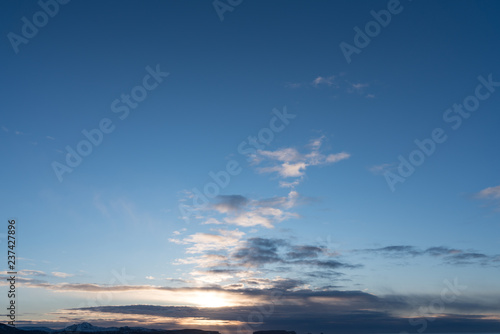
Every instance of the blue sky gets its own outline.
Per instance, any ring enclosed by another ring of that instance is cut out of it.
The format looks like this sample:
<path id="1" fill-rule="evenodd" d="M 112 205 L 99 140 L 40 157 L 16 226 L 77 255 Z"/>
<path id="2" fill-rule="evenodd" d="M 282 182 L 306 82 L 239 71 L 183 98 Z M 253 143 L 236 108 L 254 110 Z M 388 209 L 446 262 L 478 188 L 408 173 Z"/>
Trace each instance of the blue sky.
<path id="1" fill-rule="evenodd" d="M 361 333 L 370 328 L 379 332 L 454 332 L 458 326 L 482 332 L 500 329 L 498 304 L 500 161 L 497 154 L 500 89 L 498 4 L 493 1 L 359 1 L 355 2 L 253 1 L 213 2 L 195 1 L 106 2 L 74 0 L 65 4 L 48 1 L 5 2 L 2 6 L 2 111 L 0 137 L 3 219 L 17 219 L 19 270 L 18 324 L 41 324 L 56 328 L 85 320 L 103 326 L 128 325 L 208 328 L 235 333 L 253 309 L 270 303 L 272 292 L 284 293 L 261 325 L 251 324 L 251 330 L 273 328 L 330 333 L 335 327 Z M 46 3 L 52 14 L 31 38 L 24 35 Z M 375 13 L 389 13 L 391 21 L 375 33 L 365 29 Z M 78 166 L 68 166 L 67 150 L 79 150 L 84 153 Z M 447 281 L 464 288 L 443 302 Z M 357 45 L 356 26 L 371 39 L 365 47 Z M 359 52 L 345 57 L 340 43 L 357 47 Z M 414 141 L 435 147 L 426 156 Z M 221 174 L 223 186 L 215 184 L 209 172 Z M 443 309 L 421 311 L 437 300 Z M 83 131 L 91 131 L 97 144 L 90 144 Z M 412 160 L 416 166 L 410 176 L 403 173 Z M 212 186 L 217 196 L 206 193 Z M 460 112 L 453 108 L 466 103 Z"/>

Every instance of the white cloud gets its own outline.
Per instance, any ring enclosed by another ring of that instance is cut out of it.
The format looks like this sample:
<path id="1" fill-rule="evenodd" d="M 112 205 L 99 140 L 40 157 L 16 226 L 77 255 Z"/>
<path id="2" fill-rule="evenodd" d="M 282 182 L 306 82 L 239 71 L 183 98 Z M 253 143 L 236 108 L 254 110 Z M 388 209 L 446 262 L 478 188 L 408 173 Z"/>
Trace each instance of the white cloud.
<path id="1" fill-rule="evenodd" d="M 491 187 L 487 188 L 482 190 L 477 194 L 479 198 L 490 199 L 499 199 L 500 197 L 500 184 L 499 186 Z"/>
<path id="2" fill-rule="evenodd" d="M 352 88 L 354 88 L 356 90 L 360 90 L 364 88 L 369 86 L 369 84 L 355 83 L 357 84 L 351 84 Z"/>
<path id="3" fill-rule="evenodd" d="M 204 222 L 202 223 L 203 225 L 210 224 L 219 225 L 224 224 L 218 220 L 214 218 L 210 218 L 208 219 Z"/>
<path id="4" fill-rule="evenodd" d="M 313 80 L 312 85 L 316 87 L 319 85 L 324 84 L 330 86 L 334 84 L 334 82 L 335 76 L 331 75 L 333 76 L 325 77 L 319 76 Z"/>
<path id="5" fill-rule="evenodd" d="M 384 164 L 376 165 L 369 167 L 368 170 L 374 174 L 382 174 L 393 167 L 393 164 L 385 163 Z"/>
<path id="6" fill-rule="evenodd" d="M 303 179 L 298 179 L 292 182 L 288 182 L 281 180 L 279 183 L 280 187 L 287 188 L 293 188 L 299 184 L 302 180 Z"/>
<path id="7" fill-rule="evenodd" d="M 294 148 L 287 148 L 283 149 L 274 151 L 266 151 L 260 150 L 259 153 L 261 156 L 280 161 L 286 162 L 290 162 L 300 160 L 301 156 L 298 151 Z"/>
<path id="8" fill-rule="evenodd" d="M 186 231 L 187 229 L 185 228 L 180 229 L 182 230 L 174 231 L 173 234 L 175 235 L 179 235 Z"/>
<path id="9" fill-rule="evenodd" d="M 22 270 L 18 272 L 18 275 L 23 276 L 46 276 L 46 273 L 42 271 L 36 270 Z M 5 272 L 0 272 L 2 274 L 8 274 Z"/>
<path id="10" fill-rule="evenodd" d="M 246 233 L 236 230 L 212 229 L 212 231 L 216 232 L 219 234 L 209 233 L 197 233 L 189 236 L 181 240 L 177 239 L 170 239 L 168 240 L 176 244 L 193 245 L 187 249 L 187 253 L 202 253 L 208 251 L 215 251 L 225 249 L 229 247 L 235 247 L 244 234 Z"/>
<path id="11" fill-rule="evenodd" d="M 52 275 L 56 277 L 63 278 L 73 277 L 74 275 L 75 274 L 71 274 L 62 272 L 52 272 Z"/>
<path id="12" fill-rule="evenodd" d="M 344 152 L 326 155 L 320 152 L 321 147 L 325 138 L 326 137 L 322 136 L 311 141 L 309 145 L 311 151 L 306 154 L 300 154 L 296 148 L 285 148 L 274 151 L 258 150 L 254 157 L 254 163 L 258 165 L 265 161 L 270 165 L 256 168 L 261 173 L 272 173 L 276 172 L 281 178 L 295 178 L 304 177 L 307 167 L 335 163 L 349 158 L 351 154 Z M 290 182 L 280 182 L 280 187 L 285 187 L 292 188 L 298 185 L 301 179 Z M 282 162 L 276 165 L 275 161 Z"/>
<path id="13" fill-rule="evenodd" d="M 177 265 L 182 264 L 195 264 L 199 267 L 214 267 L 222 263 L 227 260 L 227 257 L 222 255 L 212 254 L 203 254 L 203 255 L 196 257 L 190 257 L 177 259 L 177 260 L 173 263 Z"/>

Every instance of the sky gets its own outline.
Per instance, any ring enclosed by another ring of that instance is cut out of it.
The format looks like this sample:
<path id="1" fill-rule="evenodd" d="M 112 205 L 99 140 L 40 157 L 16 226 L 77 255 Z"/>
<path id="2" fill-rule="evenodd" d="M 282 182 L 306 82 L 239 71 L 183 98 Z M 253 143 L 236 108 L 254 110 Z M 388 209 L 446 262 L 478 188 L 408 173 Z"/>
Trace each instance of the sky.
<path id="1" fill-rule="evenodd" d="M 59 328 L 86 321 L 98 326 L 136 326 L 156 328 L 197 328 L 228 333 L 244 333 L 267 329 L 295 330 L 299 333 L 405 333 L 500 332 L 499 284 L 500 248 L 499 108 L 500 104 L 500 4 L 495 1 L 282 1 L 245 0 L 187 1 L 40 1 L 3 1 L 0 16 L 2 36 L 0 145 L 1 205 L 0 245 L 3 249 L 0 290 L 4 307 L 8 305 L 7 231 L 10 219 L 16 221 L 16 326 L 44 326 Z"/>

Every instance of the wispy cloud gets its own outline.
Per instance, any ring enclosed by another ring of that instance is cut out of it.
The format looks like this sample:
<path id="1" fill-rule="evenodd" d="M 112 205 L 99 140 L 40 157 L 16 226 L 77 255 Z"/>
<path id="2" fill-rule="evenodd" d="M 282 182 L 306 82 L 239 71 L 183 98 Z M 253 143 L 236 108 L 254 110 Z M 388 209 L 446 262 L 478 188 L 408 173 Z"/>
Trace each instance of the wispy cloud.
<path id="1" fill-rule="evenodd" d="M 493 207 L 496 211 L 500 210 L 500 185 L 497 186 L 489 187 L 482 190 L 475 195 L 476 198 L 484 201 L 489 205 Z"/>
<path id="2" fill-rule="evenodd" d="M 375 165 L 368 168 L 368 169 L 371 173 L 376 174 L 382 174 L 391 169 L 394 168 L 394 164 L 384 163 L 385 164 Z"/>
<path id="3" fill-rule="evenodd" d="M 309 81 L 299 82 L 289 82 L 285 83 L 285 87 L 291 89 L 307 88 L 332 90 L 333 89 L 338 92 L 342 92 L 350 94 L 356 93 L 356 95 L 360 95 L 366 98 L 375 98 L 375 94 L 371 92 L 367 93 L 366 94 L 366 90 L 370 87 L 370 84 L 365 82 L 357 82 L 353 83 L 345 79 L 345 73 L 341 73 L 337 75 L 328 75 L 322 76 L 320 75 Z M 337 95 L 334 97 L 338 97 Z"/>
<path id="4" fill-rule="evenodd" d="M 291 83 L 289 82 L 285 84 L 285 87 L 289 88 L 294 89 L 301 87 L 303 85 L 300 83 Z"/>
<path id="5" fill-rule="evenodd" d="M 187 229 L 185 228 L 183 228 L 177 231 L 174 231 L 173 234 L 176 235 L 180 235 L 186 231 Z"/>
<path id="6" fill-rule="evenodd" d="M 215 251 L 229 248 L 237 246 L 241 238 L 246 233 L 236 230 L 212 229 L 213 233 L 197 233 L 189 236 L 183 239 L 169 239 L 172 243 L 187 245 L 192 245 L 187 249 L 187 253 L 202 253 L 208 251 Z"/>
<path id="7" fill-rule="evenodd" d="M 359 91 L 360 91 L 369 86 L 369 84 L 365 83 L 353 83 L 355 84 L 351 84 L 351 86 L 354 90 Z"/>
<path id="8" fill-rule="evenodd" d="M 479 199 L 480 198 L 491 199 L 500 199 L 500 184 L 499 186 L 489 187 L 480 191 L 478 194 Z"/>
<path id="9" fill-rule="evenodd" d="M 319 76 L 315 78 L 312 82 L 312 85 L 316 87 L 320 85 L 325 85 L 329 86 L 336 85 L 335 80 L 336 77 L 333 75 L 331 76 L 325 77 Z"/>
<path id="10" fill-rule="evenodd" d="M 301 178 L 305 175 L 307 167 L 331 164 L 350 158 L 350 154 L 345 152 L 341 152 L 333 154 L 324 154 L 320 152 L 321 147 L 324 141 L 325 136 L 312 140 L 309 145 L 310 151 L 305 153 L 300 153 L 296 148 L 285 148 L 273 151 L 263 150 L 258 150 L 256 154 L 252 157 L 255 165 L 268 164 L 264 167 L 257 167 L 257 171 L 261 173 L 275 173 L 282 178 Z M 299 184 L 302 179 L 297 179 L 291 182 L 287 181 L 279 183 L 283 187 L 288 187 L 292 188 Z"/>
<path id="11" fill-rule="evenodd" d="M 398 258 L 424 256 L 426 255 L 442 259 L 443 262 L 450 265 L 475 265 L 499 267 L 500 265 L 500 255 L 489 255 L 469 250 L 464 250 L 440 246 L 430 247 L 425 249 L 421 249 L 414 246 L 406 245 L 395 245 L 378 248 L 356 250 L 356 252 L 362 252 L 374 254 L 379 254 L 388 257 Z"/>
<path id="12" fill-rule="evenodd" d="M 56 277 L 63 278 L 67 278 L 75 276 L 73 275 L 75 274 L 71 274 L 62 272 L 52 272 L 52 275 Z"/>

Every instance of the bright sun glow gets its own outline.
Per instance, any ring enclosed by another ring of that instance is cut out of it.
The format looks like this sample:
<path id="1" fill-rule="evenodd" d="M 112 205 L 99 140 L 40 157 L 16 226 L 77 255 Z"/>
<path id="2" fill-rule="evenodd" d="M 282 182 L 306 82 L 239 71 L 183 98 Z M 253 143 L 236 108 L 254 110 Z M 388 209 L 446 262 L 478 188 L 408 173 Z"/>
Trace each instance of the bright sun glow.
<path id="1" fill-rule="evenodd" d="M 230 306 L 231 303 L 225 298 L 219 294 L 218 293 L 208 292 L 199 292 L 201 293 L 197 293 L 194 299 L 194 303 L 198 306 L 203 307 L 221 307 Z"/>

